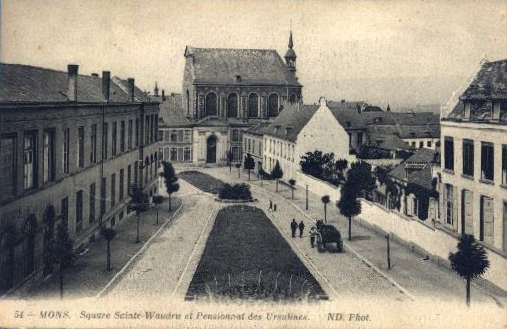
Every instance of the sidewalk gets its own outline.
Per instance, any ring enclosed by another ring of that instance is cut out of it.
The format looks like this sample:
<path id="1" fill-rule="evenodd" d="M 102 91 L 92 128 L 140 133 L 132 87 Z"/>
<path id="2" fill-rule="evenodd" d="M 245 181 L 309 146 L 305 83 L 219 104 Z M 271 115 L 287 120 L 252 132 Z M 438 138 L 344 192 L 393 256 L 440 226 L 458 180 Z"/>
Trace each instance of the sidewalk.
<path id="1" fill-rule="evenodd" d="M 112 270 L 107 273 L 106 268 L 107 255 L 106 251 L 107 245 L 106 241 L 101 237 L 88 246 L 89 250 L 85 255 L 78 257 L 74 265 L 65 271 L 64 278 L 64 299 L 74 298 L 93 297 L 104 288 L 107 284 L 137 252 L 141 249 L 148 239 L 160 229 L 166 220 L 169 220 L 175 211 L 182 204 L 180 199 L 173 197 L 172 204 L 172 211 L 168 213 L 168 202 L 166 198 L 163 204 L 159 205 L 159 224 L 156 226 L 156 208 L 152 207 L 147 211 L 141 214 L 140 235 L 141 243 L 135 243 L 137 222 L 135 214 L 126 217 L 114 227 L 117 233 L 111 244 L 111 262 Z M 59 298 L 59 277 L 56 269 L 51 277 L 37 286 L 22 294 L 16 293 L 8 298 L 37 299 Z"/>
<path id="2" fill-rule="evenodd" d="M 327 215 L 328 223 L 335 225 L 342 234 L 346 248 L 346 253 L 353 254 L 352 249 L 378 270 L 376 274 L 381 273 L 396 283 L 411 296 L 415 298 L 435 298 L 441 301 L 455 301 L 464 303 L 465 287 L 464 281 L 454 273 L 447 269 L 424 259 L 419 255 L 410 251 L 407 247 L 394 241 L 390 242 L 391 256 L 391 269 L 387 270 L 386 253 L 386 238 L 375 232 L 358 224 L 354 219 L 352 223 L 352 241 L 347 241 L 348 223 L 347 219 L 341 216 L 333 200 L 327 207 Z M 288 230 L 290 220 L 294 217 L 298 220 L 305 219 L 306 233 L 315 218 L 323 219 L 324 215 L 322 203 L 319 196 L 309 192 L 309 210 L 305 211 L 305 191 L 301 187 L 294 191 L 294 200 L 291 200 L 291 190 L 286 186 L 279 183 L 279 192 L 275 194 L 275 181 L 263 181 L 261 186 L 261 181 L 253 180 L 249 182 L 256 196 L 267 209 L 268 198 L 278 204 L 279 210 L 275 217 L 280 218 Z M 486 302 L 495 305 L 506 304 L 507 298 L 501 293 L 473 285 L 471 290 L 472 302 Z M 231 175 L 222 168 L 205 169 L 205 171 L 226 181 L 238 181 L 237 175 Z M 338 263 L 339 254 L 332 254 L 336 260 L 329 260 L 333 265 Z M 315 257 L 322 258 L 328 258 L 328 253 L 322 253 Z M 247 176 L 242 174 L 241 181 L 247 181 Z M 308 238 L 304 239 L 308 245 Z"/>

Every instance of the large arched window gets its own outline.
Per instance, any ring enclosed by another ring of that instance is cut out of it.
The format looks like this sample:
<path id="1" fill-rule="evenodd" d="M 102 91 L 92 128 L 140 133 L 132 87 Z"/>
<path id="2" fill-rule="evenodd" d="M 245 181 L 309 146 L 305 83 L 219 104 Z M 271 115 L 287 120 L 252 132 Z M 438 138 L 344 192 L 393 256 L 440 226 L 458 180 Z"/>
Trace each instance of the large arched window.
<path id="1" fill-rule="evenodd" d="M 216 116 L 217 114 L 217 97 L 215 93 L 212 92 L 206 95 L 205 104 L 205 116 Z"/>
<path id="2" fill-rule="evenodd" d="M 227 101 L 227 117 L 237 117 L 238 115 L 238 98 L 237 94 L 233 93 L 229 95 Z"/>
<path id="3" fill-rule="evenodd" d="M 187 116 L 191 115 L 190 114 L 190 97 L 189 92 L 190 91 L 186 90 L 186 104 Z"/>
<path id="4" fill-rule="evenodd" d="M 278 95 L 274 93 L 270 95 L 269 94 L 268 103 L 268 115 L 269 117 L 273 117 L 278 115 L 278 106 L 279 108 Z"/>
<path id="5" fill-rule="evenodd" d="M 258 95 L 254 93 L 253 93 L 249 95 L 248 100 L 248 117 L 258 117 L 258 103 L 259 105 L 258 99 Z"/>

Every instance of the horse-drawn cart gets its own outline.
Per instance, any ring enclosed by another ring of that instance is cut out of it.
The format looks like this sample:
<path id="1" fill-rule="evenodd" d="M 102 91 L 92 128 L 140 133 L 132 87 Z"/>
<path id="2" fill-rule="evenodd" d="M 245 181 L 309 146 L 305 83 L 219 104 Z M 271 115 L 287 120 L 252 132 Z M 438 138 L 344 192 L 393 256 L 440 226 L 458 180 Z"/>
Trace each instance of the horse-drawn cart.
<path id="1" fill-rule="evenodd" d="M 316 237 L 317 246 L 318 252 L 322 252 L 327 248 L 329 244 L 335 243 L 337 252 L 343 252 L 343 243 L 340 232 L 336 229 L 333 225 L 323 224 L 323 222 L 319 220 L 316 225 L 317 227 L 318 233 Z"/>

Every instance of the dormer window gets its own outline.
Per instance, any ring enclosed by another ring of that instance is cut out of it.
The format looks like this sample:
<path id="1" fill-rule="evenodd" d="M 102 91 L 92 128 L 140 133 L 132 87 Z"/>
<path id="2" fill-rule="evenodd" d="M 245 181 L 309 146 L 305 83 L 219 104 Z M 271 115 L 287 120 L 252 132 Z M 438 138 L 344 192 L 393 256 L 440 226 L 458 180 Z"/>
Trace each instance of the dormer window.
<path id="1" fill-rule="evenodd" d="M 236 82 L 241 82 L 242 80 L 241 75 L 236 75 L 235 78 L 236 78 Z"/>

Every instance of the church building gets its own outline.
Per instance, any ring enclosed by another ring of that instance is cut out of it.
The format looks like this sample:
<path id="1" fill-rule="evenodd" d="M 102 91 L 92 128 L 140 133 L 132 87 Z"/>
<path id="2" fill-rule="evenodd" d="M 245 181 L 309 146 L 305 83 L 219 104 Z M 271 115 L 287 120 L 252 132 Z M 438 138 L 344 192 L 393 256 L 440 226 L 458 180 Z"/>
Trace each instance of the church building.
<path id="1" fill-rule="evenodd" d="M 173 162 L 191 162 L 198 165 L 226 164 L 228 151 L 232 152 L 233 161 L 241 161 L 242 132 L 262 122 L 269 122 L 283 110 L 283 103 L 294 103 L 302 101 L 302 87 L 296 76 L 296 54 L 293 48 L 293 38 L 290 32 L 288 47 L 284 61 L 275 49 L 234 49 L 186 47 L 181 100 L 181 105 L 177 107 L 172 106 L 167 109 L 174 112 L 166 116 L 161 112 L 162 118 L 171 118 L 161 123 L 160 128 L 163 139 L 161 146 L 165 160 Z M 184 137 L 191 128 L 191 135 L 187 138 L 189 142 L 179 159 L 177 150 L 178 144 L 169 136 L 178 135 L 178 129 L 185 129 Z M 192 155 L 184 157 L 185 151 Z"/>

